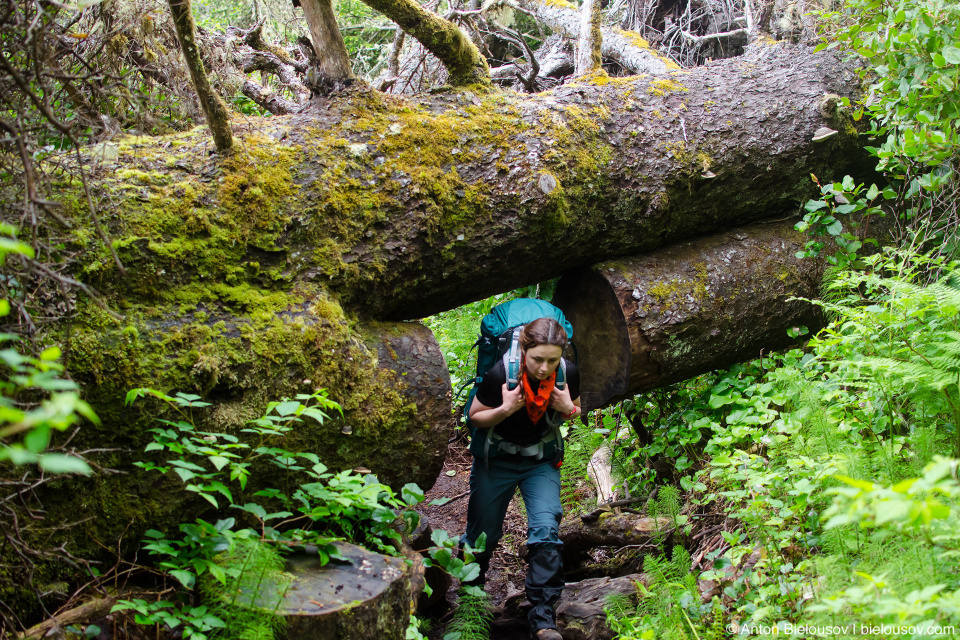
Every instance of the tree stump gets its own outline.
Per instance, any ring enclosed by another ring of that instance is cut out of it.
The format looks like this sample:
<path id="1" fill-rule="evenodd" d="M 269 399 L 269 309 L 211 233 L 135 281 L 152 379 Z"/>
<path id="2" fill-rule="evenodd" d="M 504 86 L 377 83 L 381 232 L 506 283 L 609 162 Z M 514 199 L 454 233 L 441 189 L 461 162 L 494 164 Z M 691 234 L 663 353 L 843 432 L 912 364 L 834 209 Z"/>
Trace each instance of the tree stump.
<path id="1" fill-rule="evenodd" d="M 402 640 L 409 623 L 413 600 L 417 595 L 411 587 L 413 569 L 404 559 L 377 554 L 349 543 L 336 543 L 345 562 L 333 560 L 323 567 L 316 554 L 296 554 L 288 558 L 286 570 L 294 575 L 294 581 L 281 602 L 278 613 L 286 618 L 288 637 L 304 640 L 355 640 L 363 638 L 374 638 L 386 640 Z"/>

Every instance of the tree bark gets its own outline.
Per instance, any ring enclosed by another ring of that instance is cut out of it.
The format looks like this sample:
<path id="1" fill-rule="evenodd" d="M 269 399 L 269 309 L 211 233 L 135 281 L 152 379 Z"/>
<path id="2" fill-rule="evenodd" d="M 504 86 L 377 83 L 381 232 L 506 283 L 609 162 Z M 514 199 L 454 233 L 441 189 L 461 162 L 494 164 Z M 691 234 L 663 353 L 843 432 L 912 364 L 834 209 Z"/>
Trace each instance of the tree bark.
<path id="1" fill-rule="evenodd" d="M 601 3 L 597 0 L 584 0 L 580 10 L 580 27 L 576 50 L 575 76 L 579 77 L 600 70 L 602 62 L 602 41 L 601 24 L 602 16 Z"/>
<path id="2" fill-rule="evenodd" d="M 786 334 L 789 328 L 802 325 L 814 331 L 823 325 L 822 312 L 812 304 L 793 298 L 818 296 L 825 261 L 795 257 L 803 249 L 807 236 L 794 231 L 792 220 L 768 224 L 760 224 L 682 243 L 645 255 L 579 269 L 561 278 L 553 298 L 573 325 L 583 376 L 581 395 L 584 411 L 605 406 L 614 400 L 740 362 L 787 346 L 795 340 Z"/>
<path id="3" fill-rule="evenodd" d="M 190 0 L 168 0 L 177 34 L 189 72 L 218 151 L 224 154 L 232 149 L 232 135 L 226 106 L 210 85 L 196 42 L 196 30 Z"/>
<path id="4" fill-rule="evenodd" d="M 316 89 L 325 92 L 339 88 L 351 82 L 353 78 L 352 65 L 332 7 L 332 0 L 301 0 L 301 5 L 309 28 L 314 49 L 318 59 L 315 76 L 311 80 L 310 84 Z"/>

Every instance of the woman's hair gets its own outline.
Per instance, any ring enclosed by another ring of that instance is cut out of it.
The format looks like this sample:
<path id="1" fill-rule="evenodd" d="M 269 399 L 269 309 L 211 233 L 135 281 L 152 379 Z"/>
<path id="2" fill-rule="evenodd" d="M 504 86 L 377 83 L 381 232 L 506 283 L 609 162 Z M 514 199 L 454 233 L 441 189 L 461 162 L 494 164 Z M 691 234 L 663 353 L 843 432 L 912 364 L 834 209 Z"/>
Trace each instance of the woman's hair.
<path id="1" fill-rule="evenodd" d="M 567 346 L 569 339 L 565 330 L 556 320 L 549 318 L 540 318 L 525 325 L 519 339 L 520 346 L 525 351 L 531 348 L 542 345 L 554 345 L 563 348 Z"/>

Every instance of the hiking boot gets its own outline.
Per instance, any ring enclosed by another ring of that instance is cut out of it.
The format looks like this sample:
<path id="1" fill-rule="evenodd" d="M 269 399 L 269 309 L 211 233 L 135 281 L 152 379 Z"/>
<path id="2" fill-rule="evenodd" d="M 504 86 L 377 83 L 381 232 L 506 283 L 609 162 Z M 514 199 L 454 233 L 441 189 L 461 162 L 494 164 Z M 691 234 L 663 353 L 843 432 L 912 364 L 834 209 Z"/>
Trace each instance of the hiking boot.
<path id="1" fill-rule="evenodd" d="M 536 637 L 537 640 L 564 640 L 558 629 L 554 628 L 545 629 L 537 630 Z"/>

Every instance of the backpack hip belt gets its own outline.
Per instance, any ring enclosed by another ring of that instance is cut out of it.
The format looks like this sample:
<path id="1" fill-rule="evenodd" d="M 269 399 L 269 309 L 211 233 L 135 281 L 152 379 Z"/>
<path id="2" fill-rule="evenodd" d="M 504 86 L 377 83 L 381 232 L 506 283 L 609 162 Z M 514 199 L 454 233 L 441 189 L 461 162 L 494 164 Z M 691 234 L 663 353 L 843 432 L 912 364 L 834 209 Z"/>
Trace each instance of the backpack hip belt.
<path id="1" fill-rule="evenodd" d="M 552 424 L 552 429 L 547 432 L 539 442 L 524 446 L 513 443 L 494 434 L 492 428 L 487 431 L 484 446 L 484 458 L 485 466 L 489 469 L 491 447 L 495 456 L 500 452 L 511 454 L 518 454 L 525 457 L 531 457 L 536 461 L 542 460 L 544 456 L 544 449 L 546 444 L 556 441 L 558 450 L 563 450 L 563 439 L 558 425 Z"/>

